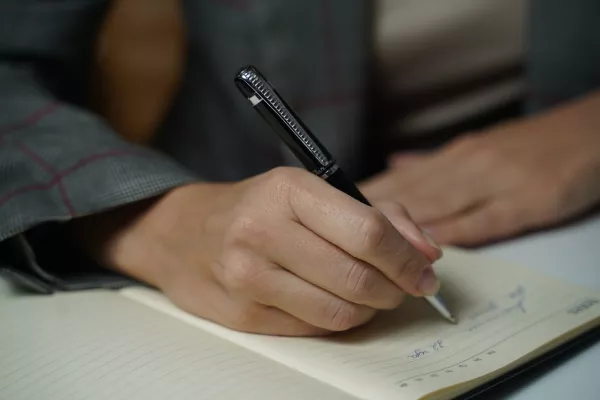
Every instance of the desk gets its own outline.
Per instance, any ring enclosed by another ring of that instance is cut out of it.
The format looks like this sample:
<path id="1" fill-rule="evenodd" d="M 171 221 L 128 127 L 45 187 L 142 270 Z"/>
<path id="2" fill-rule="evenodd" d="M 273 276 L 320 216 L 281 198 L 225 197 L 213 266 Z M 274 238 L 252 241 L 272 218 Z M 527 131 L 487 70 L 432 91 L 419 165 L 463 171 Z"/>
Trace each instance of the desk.
<path id="1" fill-rule="evenodd" d="M 522 264 L 554 276 L 579 284 L 600 288 L 600 214 L 579 223 L 559 230 L 551 231 L 475 250 L 476 252 L 492 257 Z M 526 377 L 516 385 L 509 385 L 491 396 L 485 395 L 486 399 L 540 400 L 567 399 L 571 398 L 579 400 L 600 399 L 600 341 L 564 362 L 554 365 L 542 374 L 534 377 L 529 382 Z"/>
<path id="2" fill-rule="evenodd" d="M 0 276 L 0 300 L 1 302 L 3 298 L 7 297 L 16 296 L 20 294 L 19 289 L 9 281 L 4 278 L 5 277 Z"/>
<path id="3" fill-rule="evenodd" d="M 578 284 L 600 287 L 600 222 L 600 215 L 582 222 L 562 229 L 534 235 L 479 249 L 475 251 L 496 258 L 518 263 Z M 487 399 L 540 400 L 566 399 L 573 398 L 579 400 L 600 399 L 600 342 L 561 363 L 552 363 L 551 368 L 543 370 L 541 374 L 527 374 L 491 392 L 487 392 L 481 397 Z M 7 282 L 0 279 L 0 302 L 2 297 L 18 295 L 18 291 Z"/>

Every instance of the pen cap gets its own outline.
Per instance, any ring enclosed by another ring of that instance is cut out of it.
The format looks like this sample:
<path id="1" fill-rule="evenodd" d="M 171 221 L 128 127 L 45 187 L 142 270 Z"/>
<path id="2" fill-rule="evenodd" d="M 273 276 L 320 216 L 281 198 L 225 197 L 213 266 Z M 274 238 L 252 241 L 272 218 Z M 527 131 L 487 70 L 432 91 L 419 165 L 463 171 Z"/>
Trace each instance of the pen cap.
<path id="1" fill-rule="evenodd" d="M 253 66 L 246 66 L 239 71 L 234 80 L 235 84 L 243 95 L 252 102 L 253 106 L 264 118 L 306 168 L 319 175 L 335 163 L 332 157 L 318 140 L 279 94 L 268 80 Z"/>

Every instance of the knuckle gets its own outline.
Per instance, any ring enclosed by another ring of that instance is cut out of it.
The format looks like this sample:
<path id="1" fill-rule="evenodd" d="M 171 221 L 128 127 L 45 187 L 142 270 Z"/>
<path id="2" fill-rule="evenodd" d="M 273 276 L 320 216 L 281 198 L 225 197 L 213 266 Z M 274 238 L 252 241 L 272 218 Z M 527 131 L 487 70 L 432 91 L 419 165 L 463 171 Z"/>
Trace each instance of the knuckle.
<path id="1" fill-rule="evenodd" d="M 302 178 L 302 171 L 297 168 L 289 167 L 277 167 L 267 172 L 267 181 L 268 185 L 275 188 L 279 188 L 279 190 L 284 190 L 300 185 Z"/>
<path id="2" fill-rule="evenodd" d="M 368 253 L 378 249 L 382 244 L 384 240 L 387 228 L 387 221 L 383 214 L 374 209 L 370 213 L 365 216 L 360 224 L 359 231 L 361 238 L 360 250 L 364 253 Z"/>
<path id="3" fill-rule="evenodd" d="M 237 217 L 236 217 L 229 227 L 226 237 L 225 242 L 230 245 L 238 245 L 259 244 L 263 241 L 268 240 L 267 235 L 268 232 L 263 223 L 257 218 L 251 215 L 251 213 L 245 213 Z"/>
<path id="4" fill-rule="evenodd" d="M 227 287 L 230 290 L 238 292 L 247 292 L 253 287 L 256 276 L 260 273 L 260 269 L 257 266 L 241 257 L 232 257 L 233 259 L 224 264 L 223 277 L 224 283 Z"/>
<path id="5" fill-rule="evenodd" d="M 333 331 L 344 331 L 352 328 L 356 326 L 360 323 L 360 310 L 358 306 L 339 299 L 332 299 L 327 306 L 325 313 L 327 324 L 327 328 Z"/>
<path id="6" fill-rule="evenodd" d="M 301 185 L 302 176 L 301 171 L 296 168 L 288 167 L 276 167 L 268 172 L 266 175 L 266 188 L 269 198 L 277 204 L 284 204 L 289 202 L 290 196 L 293 191 L 293 189 Z"/>
<path id="7" fill-rule="evenodd" d="M 346 286 L 352 298 L 359 301 L 371 298 L 375 289 L 376 281 L 375 273 L 360 261 L 355 259 L 345 278 L 346 282 Z"/>

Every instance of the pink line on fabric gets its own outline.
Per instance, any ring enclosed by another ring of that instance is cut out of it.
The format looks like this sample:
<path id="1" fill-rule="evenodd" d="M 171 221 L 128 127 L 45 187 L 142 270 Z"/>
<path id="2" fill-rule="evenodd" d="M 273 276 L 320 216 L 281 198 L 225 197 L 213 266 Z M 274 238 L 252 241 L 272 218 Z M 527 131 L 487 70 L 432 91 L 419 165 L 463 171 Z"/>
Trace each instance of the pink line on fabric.
<path id="1" fill-rule="evenodd" d="M 21 151 L 24 154 L 35 163 L 41 166 L 53 177 L 51 178 L 57 180 L 56 184 L 62 201 L 71 216 L 73 216 L 75 212 L 59 172 L 51 165 L 23 143 L 19 141 L 18 147 Z"/>
<path id="2" fill-rule="evenodd" d="M 0 207 L 5 203 L 17 196 L 23 195 L 35 191 L 48 190 L 62 181 L 62 179 L 88 165 L 100 160 L 108 158 L 125 156 L 128 155 L 134 155 L 135 153 L 131 151 L 119 150 L 113 150 L 91 155 L 80 160 L 70 167 L 55 174 L 48 182 L 44 183 L 28 185 L 17 188 L 0 197 Z M 71 215 L 75 215 L 75 210 L 73 210 Z"/>
<path id="3" fill-rule="evenodd" d="M 41 166 L 49 173 L 54 176 L 58 174 L 56 169 L 43 159 L 36 153 L 28 147 L 22 142 L 19 142 L 17 145 L 20 150 L 33 161 Z"/>
<path id="4" fill-rule="evenodd" d="M 35 111 L 23 120 L 18 122 L 0 127 L 0 144 L 2 141 L 4 136 L 15 131 L 26 128 L 33 125 L 37 123 L 47 116 L 52 113 L 60 106 L 60 102 L 52 102 Z"/>

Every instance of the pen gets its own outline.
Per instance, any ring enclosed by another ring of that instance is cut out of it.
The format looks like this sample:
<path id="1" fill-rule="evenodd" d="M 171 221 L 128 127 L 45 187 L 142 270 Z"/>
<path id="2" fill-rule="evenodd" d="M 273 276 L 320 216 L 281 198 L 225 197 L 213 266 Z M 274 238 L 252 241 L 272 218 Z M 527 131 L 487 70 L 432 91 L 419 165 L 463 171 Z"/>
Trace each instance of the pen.
<path id="1" fill-rule="evenodd" d="M 239 71 L 234 80 L 235 84 L 240 91 L 252 104 L 254 109 L 260 114 L 306 168 L 313 173 L 326 181 L 334 187 L 367 205 L 372 206 L 351 180 L 347 178 L 332 156 L 277 92 L 267 79 L 253 66 L 246 66 Z M 445 318 L 453 323 L 457 322 L 440 295 L 426 296 L 426 300 Z"/>

